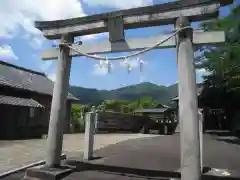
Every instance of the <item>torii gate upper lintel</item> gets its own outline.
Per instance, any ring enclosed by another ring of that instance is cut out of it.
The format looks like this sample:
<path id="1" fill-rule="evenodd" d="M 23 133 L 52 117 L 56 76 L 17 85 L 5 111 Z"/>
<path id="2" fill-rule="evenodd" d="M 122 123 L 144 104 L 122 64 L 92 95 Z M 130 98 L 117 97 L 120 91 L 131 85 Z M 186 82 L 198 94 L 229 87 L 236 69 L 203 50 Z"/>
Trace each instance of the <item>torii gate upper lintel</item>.
<path id="1" fill-rule="evenodd" d="M 155 26 L 170 24 L 175 24 L 175 28 L 181 28 L 190 25 L 190 22 L 205 20 L 218 17 L 219 7 L 233 3 L 233 0 L 183 0 L 169 3 L 114 12 L 86 17 L 46 22 L 35 22 L 36 27 L 42 31 L 44 36 L 49 39 L 61 39 L 61 42 L 73 43 L 73 37 L 104 32 L 109 32 L 109 41 L 104 44 L 79 45 L 78 50 L 93 54 L 97 51 L 97 53 L 114 52 L 126 51 L 142 49 L 154 43 L 154 38 L 146 39 L 125 40 L 124 29 L 138 28 L 142 27 Z M 181 153 L 182 179 L 200 180 L 201 176 L 200 163 L 200 158 L 197 111 L 196 76 L 193 61 L 194 57 L 193 44 L 223 43 L 225 39 L 224 32 L 195 32 L 189 29 L 185 29 L 174 38 L 169 40 L 160 46 L 163 47 L 177 47 L 177 52 L 179 79 L 179 116 L 181 124 Z M 47 143 L 47 154 L 46 163 L 48 167 L 56 167 L 60 166 L 62 147 L 62 139 L 63 135 L 62 128 L 62 123 L 65 116 L 65 108 L 71 63 L 72 56 L 78 56 L 72 52 L 69 47 L 60 44 L 59 48 L 52 48 L 43 54 L 42 59 L 58 59 L 56 77 L 54 88 L 49 127 Z M 123 47 L 124 43 L 130 46 Z M 149 43 L 147 45 L 143 44 L 145 42 Z"/>
<path id="2" fill-rule="evenodd" d="M 144 7 L 136 8 L 125 10 L 82 17 L 63 20 L 51 21 L 35 21 L 35 27 L 42 31 L 44 36 L 48 39 L 60 39 L 63 34 L 67 33 L 72 34 L 75 36 L 80 36 L 98 33 L 106 32 L 110 32 L 110 39 L 111 41 L 111 36 L 115 36 L 112 41 L 121 39 L 124 34 L 122 34 L 123 28 L 126 29 L 138 28 L 171 24 L 175 24 L 175 21 L 179 16 L 181 14 L 188 17 L 189 21 L 201 21 L 210 19 L 218 17 L 218 13 L 219 7 L 225 5 L 233 3 L 233 0 L 184 0 L 180 1 L 172 2 Z M 113 24 L 115 24 L 119 23 L 115 29 Z M 117 33 L 119 37 L 117 39 L 116 35 Z M 123 22 L 121 25 L 121 18 Z M 115 32 L 117 29 L 118 33 Z"/>

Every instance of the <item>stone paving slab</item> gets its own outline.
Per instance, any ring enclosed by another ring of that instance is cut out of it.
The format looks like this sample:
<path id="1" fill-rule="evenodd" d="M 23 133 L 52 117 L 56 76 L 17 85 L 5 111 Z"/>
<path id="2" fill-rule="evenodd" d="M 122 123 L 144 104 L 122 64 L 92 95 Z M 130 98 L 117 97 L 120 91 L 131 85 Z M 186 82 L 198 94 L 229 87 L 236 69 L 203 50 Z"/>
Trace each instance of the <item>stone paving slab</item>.
<path id="1" fill-rule="evenodd" d="M 32 139 L 28 140 L 4 141 L 0 141 L 0 173 L 32 163 L 41 160 L 45 159 L 45 149 L 46 139 Z M 114 144 L 125 140 L 139 138 L 152 136 L 150 135 L 134 134 L 97 134 L 95 137 L 95 150 L 106 146 L 110 144 Z M 83 146 L 84 134 L 65 134 L 64 137 L 63 148 L 63 152 L 68 155 L 74 152 L 83 152 Z"/>

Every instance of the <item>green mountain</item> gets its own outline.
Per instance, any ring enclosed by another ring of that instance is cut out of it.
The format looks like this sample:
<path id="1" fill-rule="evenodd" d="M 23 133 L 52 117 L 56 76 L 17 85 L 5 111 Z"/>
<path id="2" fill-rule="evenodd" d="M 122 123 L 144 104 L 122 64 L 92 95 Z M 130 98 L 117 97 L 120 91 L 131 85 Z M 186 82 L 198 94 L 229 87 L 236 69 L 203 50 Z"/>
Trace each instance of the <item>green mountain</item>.
<path id="1" fill-rule="evenodd" d="M 146 82 L 144 83 L 138 84 L 124 87 L 122 88 L 111 90 L 101 90 L 85 88 L 81 87 L 73 86 L 70 87 L 70 92 L 81 100 L 81 103 L 85 103 L 98 104 L 102 102 L 104 100 L 135 100 L 141 97 L 146 96 L 150 96 L 161 103 L 166 105 L 170 103 L 171 98 L 177 96 L 177 84 L 174 84 L 170 86 L 160 86 L 152 83 Z"/>

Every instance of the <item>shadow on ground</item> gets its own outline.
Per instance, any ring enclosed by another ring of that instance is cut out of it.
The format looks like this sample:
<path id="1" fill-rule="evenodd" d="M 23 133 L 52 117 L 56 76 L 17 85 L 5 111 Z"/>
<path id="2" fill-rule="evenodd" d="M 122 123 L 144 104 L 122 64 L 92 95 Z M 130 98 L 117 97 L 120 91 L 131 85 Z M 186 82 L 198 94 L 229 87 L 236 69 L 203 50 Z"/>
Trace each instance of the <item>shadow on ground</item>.
<path id="1" fill-rule="evenodd" d="M 76 167 L 76 169 L 75 174 L 76 172 L 83 173 L 84 171 L 89 172 L 87 171 L 96 172 L 101 172 L 107 174 L 117 175 L 130 177 L 147 178 L 154 178 L 159 177 L 163 178 L 165 177 L 180 178 L 180 173 L 176 172 L 164 171 L 160 171 L 144 169 L 130 168 L 115 166 L 106 165 L 100 164 L 94 164 L 85 162 L 75 161 L 71 160 L 73 161 L 68 161 L 67 165 L 68 164 Z"/>
<path id="2" fill-rule="evenodd" d="M 69 174 L 61 180 L 76 180 L 80 179 L 87 180 L 107 180 L 105 179 L 112 180 L 156 180 L 175 180 L 179 179 L 180 180 L 181 176 L 179 172 L 167 171 L 159 171 L 143 169 L 128 168 L 115 166 L 110 166 L 98 164 L 93 164 L 85 162 L 76 161 L 72 161 L 67 163 L 70 164 L 68 165 L 75 166 L 75 170 L 70 174 Z M 240 178 L 232 177 L 221 177 L 210 175 L 203 175 L 202 178 L 204 180 L 240 180 Z M 20 171 L 22 172 L 19 172 L 3 178 L 0 179 L 2 180 L 21 180 L 24 176 L 24 171 Z"/>
<path id="3" fill-rule="evenodd" d="M 236 133 L 235 133 L 228 131 L 209 131 L 211 132 L 206 132 L 209 134 L 215 136 L 215 139 L 219 141 L 225 142 L 231 144 L 240 145 L 240 137 L 236 136 Z"/>
<path id="4" fill-rule="evenodd" d="M 211 135 L 220 136 L 234 136 L 236 135 L 232 132 L 228 131 L 221 131 L 218 130 L 214 131 L 207 131 L 206 133 Z"/>
<path id="5" fill-rule="evenodd" d="M 99 164 L 95 164 L 84 162 L 77 161 L 71 160 L 73 161 L 68 161 L 68 164 L 77 168 L 75 170 L 69 177 L 64 178 L 64 180 L 67 180 L 74 179 L 74 177 L 81 177 L 81 178 L 90 180 L 97 179 L 105 179 L 103 178 L 109 179 L 109 176 L 114 178 L 115 179 L 124 180 L 122 179 L 130 178 L 135 180 L 136 179 L 156 179 L 160 180 L 173 179 L 178 179 L 182 178 L 180 172 L 155 170 L 142 169 L 130 168 L 116 166 L 112 166 Z M 240 178 L 232 177 L 219 177 L 211 175 L 208 175 L 204 174 L 203 176 L 203 180 L 218 180 L 222 179 L 227 180 L 240 180 Z M 211 169 L 207 167 L 205 173 L 207 173 Z M 96 172 L 99 174 L 95 174 Z"/>
<path id="6" fill-rule="evenodd" d="M 222 141 L 228 143 L 238 145 L 240 145 L 240 139 L 238 138 L 234 139 L 217 139 L 218 141 Z"/>

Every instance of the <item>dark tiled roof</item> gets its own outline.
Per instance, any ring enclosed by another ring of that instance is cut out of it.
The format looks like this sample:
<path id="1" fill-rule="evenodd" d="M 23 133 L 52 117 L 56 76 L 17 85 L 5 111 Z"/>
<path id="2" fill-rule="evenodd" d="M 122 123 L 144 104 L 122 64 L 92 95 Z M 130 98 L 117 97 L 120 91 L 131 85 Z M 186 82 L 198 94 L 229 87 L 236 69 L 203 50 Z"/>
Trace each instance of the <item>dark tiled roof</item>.
<path id="1" fill-rule="evenodd" d="M 0 85 L 14 87 L 12 88 L 22 89 L 35 92 L 42 94 L 51 95 L 53 94 L 53 91 L 54 83 L 49 79 L 47 77 L 44 73 L 42 73 L 27 69 L 17 66 L 1 61 L 0 62 Z M 68 99 L 74 100 L 78 100 L 77 98 L 72 95 L 73 94 L 68 93 Z"/>
<path id="2" fill-rule="evenodd" d="M 39 103 L 36 101 L 32 99 L 21 98 L 17 97 L 8 96 L 0 95 L 0 104 L 4 104 L 16 106 L 20 106 L 35 107 L 43 108 L 44 106 Z"/>
<path id="3" fill-rule="evenodd" d="M 138 109 L 133 112 L 137 113 L 162 113 L 169 109 L 170 108 L 153 108 L 151 109 Z"/>

